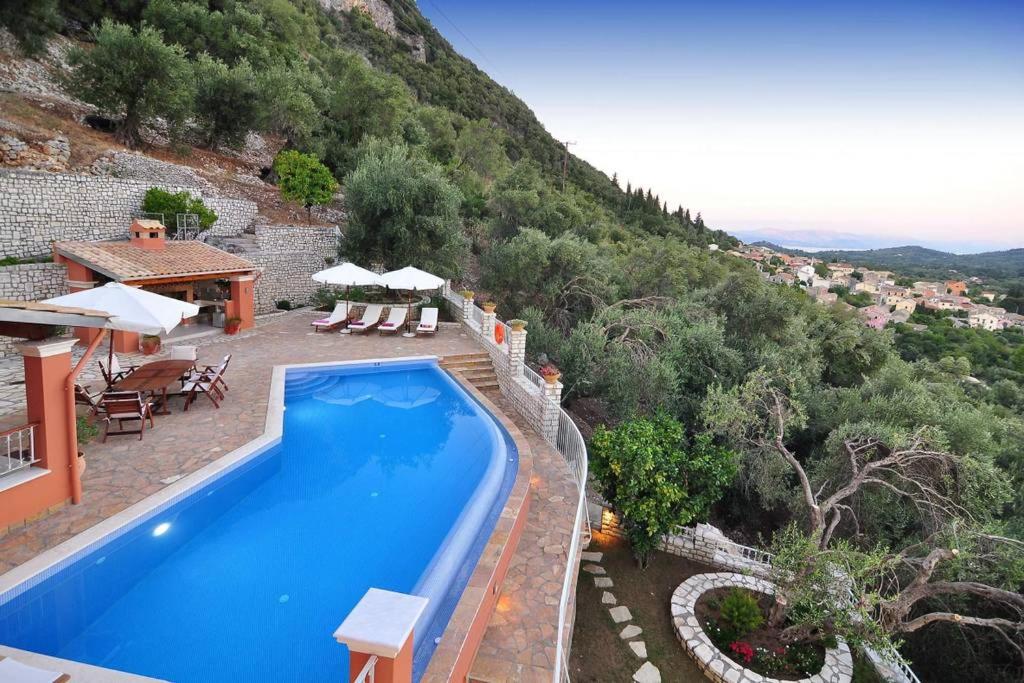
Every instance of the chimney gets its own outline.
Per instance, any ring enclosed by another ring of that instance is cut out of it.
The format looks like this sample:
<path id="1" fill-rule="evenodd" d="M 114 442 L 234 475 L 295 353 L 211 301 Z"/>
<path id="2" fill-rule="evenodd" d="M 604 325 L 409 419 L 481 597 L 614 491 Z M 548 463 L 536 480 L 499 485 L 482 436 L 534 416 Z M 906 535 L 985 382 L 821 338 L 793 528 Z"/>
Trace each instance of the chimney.
<path id="1" fill-rule="evenodd" d="M 130 227 L 130 243 L 134 246 L 147 250 L 162 250 L 166 247 L 165 236 L 165 226 L 157 220 L 141 219 L 135 219 Z"/>

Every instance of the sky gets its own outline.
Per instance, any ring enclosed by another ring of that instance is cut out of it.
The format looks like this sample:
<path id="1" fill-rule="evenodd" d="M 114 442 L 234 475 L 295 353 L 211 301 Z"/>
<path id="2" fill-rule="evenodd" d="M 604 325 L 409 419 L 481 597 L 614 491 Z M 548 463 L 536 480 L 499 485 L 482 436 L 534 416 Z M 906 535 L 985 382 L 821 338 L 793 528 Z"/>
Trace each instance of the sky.
<path id="1" fill-rule="evenodd" d="M 916 243 L 963 252 L 1024 246 L 1024 2 L 918 2 L 913 0 L 848 2 L 666 2 L 419 0 L 419 8 L 458 50 L 525 101 L 555 138 L 575 142 L 569 149 L 601 170 L 652 190 L 670 203 L 701 212 L 709 226 L 738 231 L 799 231 L 828 245 L 835 235 L 855 236 L 879 245 Z"/>

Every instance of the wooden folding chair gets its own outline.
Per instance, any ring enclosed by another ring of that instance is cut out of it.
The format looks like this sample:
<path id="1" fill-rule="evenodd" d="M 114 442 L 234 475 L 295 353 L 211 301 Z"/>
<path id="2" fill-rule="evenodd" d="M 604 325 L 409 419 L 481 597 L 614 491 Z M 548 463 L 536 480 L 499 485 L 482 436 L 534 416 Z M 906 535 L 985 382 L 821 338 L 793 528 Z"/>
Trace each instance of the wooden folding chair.
<path id="1" fill-rule="evenodd" d="M 140 392 L 106 392 L 99 403 L 99 414 L 105 422 L 103 441 L 105 443 L 109 435 L 120 435 L 139 434 L 139 440 L 142 440 L 147 418 L 150 424 L 150 428 L 154 427 L 152 404 L 144 399 Z M 124 421 L 136 421 L 140 422 L 138 430 L 124 430 Z M 114 420 L 118 420 L 118 431 L 110 431 L 110 425 Z"/>

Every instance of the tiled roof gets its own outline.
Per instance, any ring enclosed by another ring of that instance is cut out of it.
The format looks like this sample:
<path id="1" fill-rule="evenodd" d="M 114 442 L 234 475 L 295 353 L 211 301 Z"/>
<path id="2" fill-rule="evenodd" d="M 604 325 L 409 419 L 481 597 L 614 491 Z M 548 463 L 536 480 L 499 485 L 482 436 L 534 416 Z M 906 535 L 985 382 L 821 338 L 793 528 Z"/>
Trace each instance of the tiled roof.
<path id="1" fill-rule="evenodd" d="M 248 260 L 199 241 L 184 241 L 168 240 L 162 250 L 141 249 L 127 241 L 95 241 L 59 242 L 55 244 L 57 253 L 118 281 L 144 280 L 154 278 L 251 271 L 257 267 Z"/>

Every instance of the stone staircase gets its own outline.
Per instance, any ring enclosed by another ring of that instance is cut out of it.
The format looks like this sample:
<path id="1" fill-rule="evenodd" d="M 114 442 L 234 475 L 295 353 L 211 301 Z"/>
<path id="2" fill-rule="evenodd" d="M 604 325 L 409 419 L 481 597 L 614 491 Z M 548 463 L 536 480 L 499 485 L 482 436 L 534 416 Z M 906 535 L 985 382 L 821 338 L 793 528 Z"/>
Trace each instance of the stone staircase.
<path id="1" fill-rule="evenodd" d="M 458 354 L 443 357 L 439 364 L 443 369 L 460 374 L 479 390 L 485 393 L 496 392 L 500 390 L 489 353 L 484 352 L 480 353 Z"/>

